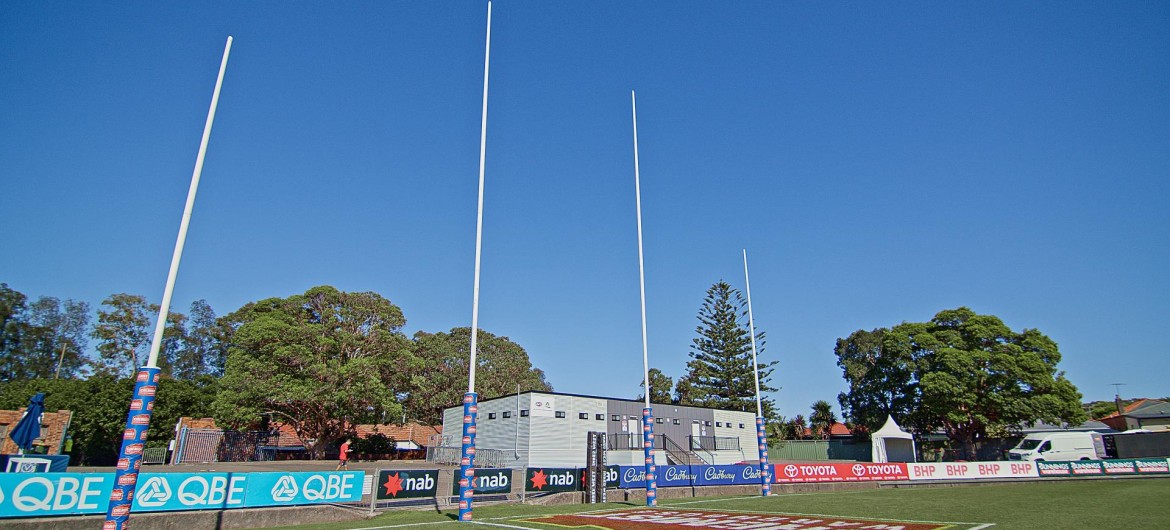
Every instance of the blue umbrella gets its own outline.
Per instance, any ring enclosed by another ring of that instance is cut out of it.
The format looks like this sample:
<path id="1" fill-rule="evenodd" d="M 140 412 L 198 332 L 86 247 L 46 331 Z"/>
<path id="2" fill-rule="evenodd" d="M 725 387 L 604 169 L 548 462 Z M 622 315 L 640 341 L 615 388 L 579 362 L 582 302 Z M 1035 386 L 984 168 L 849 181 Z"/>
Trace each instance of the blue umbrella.
<path id="1" fill-rule="evenodd" d="M 25 414 L 11 431 L 9 436 L 23 452 L 30 451 L 33 446 L 33 442 L 40 437 L 41 427 L 41 419 L 44 409 L 44 394 L 39 392 L 32 397 L 29 405 L 26 410 Z"/>

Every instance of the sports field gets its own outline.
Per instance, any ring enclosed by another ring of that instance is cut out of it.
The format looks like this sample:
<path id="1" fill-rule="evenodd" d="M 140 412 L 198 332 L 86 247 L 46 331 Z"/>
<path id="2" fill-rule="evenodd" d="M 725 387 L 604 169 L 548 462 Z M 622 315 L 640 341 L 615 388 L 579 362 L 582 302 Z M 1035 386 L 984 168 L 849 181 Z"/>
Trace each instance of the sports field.
<path id="1" fill-rule="evenodd" d="M 300 530 L 334 530 L 487 526 L 501 528 L 554 529 L 572 527 L 610 528 L 618 530 L 710 528 L 768 530 L 804 530 L 837 528 L 907 530 L 942 528 L 977 530 L 986 528 L 1005 529 L 1053 529 L 1170 528 L 1170 510 L 1165 501 L 1170 498 L 1170 479 L 1112 479 L 1003 484 L 966 485 L 951 487 L 907 487 L 754 497 L 697 498 L 662 501 L 656 511 L 649 514 L 643 506 L 624 503 L 597 505 L 541 506 L 505 505 L 476 507 L 474 524 L 456 522 L 454 511 L 393 510 L 366 521 L 291 527 Z"/>

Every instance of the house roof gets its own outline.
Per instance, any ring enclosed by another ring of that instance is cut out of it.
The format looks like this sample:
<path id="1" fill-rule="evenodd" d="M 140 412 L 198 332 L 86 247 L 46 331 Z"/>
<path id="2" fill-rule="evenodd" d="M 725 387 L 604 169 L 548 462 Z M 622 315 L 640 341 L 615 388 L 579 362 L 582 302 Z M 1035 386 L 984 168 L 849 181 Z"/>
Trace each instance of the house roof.
<path id="1" fill-rule="evenodd" d="M 1121 414 L 1114 412 L 1101 418 L 1102 421 L 1108 419 L 1123 416 L 1131 416 L 1132 414 L 1141 412 L 1146 408 L 1161 407 L 1166 408 L 1170 405 L 1164 401 L 1151 399 L 1141 398 L 1123 407 L 1123 411 Z"/>
<path id="2" fill-rule="evenodd" d="M 426 446 L 431 436 L 440 434 L 441 428 L 411 422 L 403 425 L 383 425 L 377 424 L 355 425 L 355 430 L 358 438 L 366 438 L 375 433 L 386 435 L 398 442 L 405 442 L 409 441 L 420 447 Z"/>

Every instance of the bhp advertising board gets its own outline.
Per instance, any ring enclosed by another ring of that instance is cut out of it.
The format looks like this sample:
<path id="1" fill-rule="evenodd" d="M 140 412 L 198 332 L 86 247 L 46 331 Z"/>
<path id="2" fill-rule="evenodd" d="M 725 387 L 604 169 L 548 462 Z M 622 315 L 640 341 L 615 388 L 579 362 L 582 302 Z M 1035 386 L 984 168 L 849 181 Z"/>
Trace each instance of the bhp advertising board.
<path id="1" fill-rule="evenodd" d="M 1017 478 L 1035 478 L 1039 476 L 1036 463 L 1032 462 L 1019 462 L 1004 461 L 1000 462 L 963 462 L 941 463 L 907 463 L 910 480 L 939 480 L 972 479 Z"/>

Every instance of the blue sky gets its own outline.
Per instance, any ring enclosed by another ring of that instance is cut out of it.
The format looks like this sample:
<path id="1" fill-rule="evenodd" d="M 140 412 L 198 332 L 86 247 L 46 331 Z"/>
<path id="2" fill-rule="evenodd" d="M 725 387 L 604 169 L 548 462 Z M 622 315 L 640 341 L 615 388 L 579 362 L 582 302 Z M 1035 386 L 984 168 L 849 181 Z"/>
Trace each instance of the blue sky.
<path id="1" fill-rule="evenodd" d="M 937 311 L 963 305 L 1003 318 L 1013 329 L 1038 328 L 1059 342 L 1067 375 L 1089 400 L 1111 399 L 1117 381 L 1124 396 L 1166 397 L 1170 354 L 1162 336 L 1170 307 L 1166 265 L 1170 254 L 1170 5 L 1162 2 L 676 2 L 537 3 L 501 0 L 494 3 L 480 325 L 522 344 L 558 391 L 624 397 L 638 395 L 642 369 L 629 91 L 637 89 L 650 361 L 674 378 L 682 374 L 705 289 L 722 278 L 743 290 L 742 248 L 748 249 L 756 323 L 769 336 L 763 359 L 780 361 L 772 381 L 781 414 L 807 414 L 813 400 L 835 401 L 844 384 L 831 349 L 849 332 L 929 319 Z M 298 293 L 319 284 L 380 293 L 404 309 L 409 333 L 470 325 L 486 3 L 460 2 L 203 2 L 195 4 L 7 2 L 0 11 L 0 225 L 5 227 L 0 279 L 23 293 L 99 302 L 111 293 L 131 292 L 159 301 L 225 38 L 235 40 L 175 294 L 176 311 L 203 297 L 222 315 L 252 300 Z"/>

